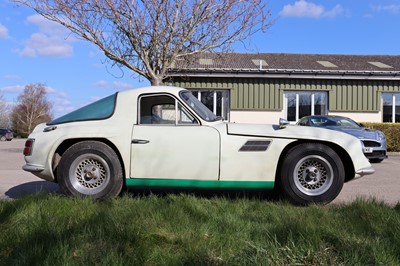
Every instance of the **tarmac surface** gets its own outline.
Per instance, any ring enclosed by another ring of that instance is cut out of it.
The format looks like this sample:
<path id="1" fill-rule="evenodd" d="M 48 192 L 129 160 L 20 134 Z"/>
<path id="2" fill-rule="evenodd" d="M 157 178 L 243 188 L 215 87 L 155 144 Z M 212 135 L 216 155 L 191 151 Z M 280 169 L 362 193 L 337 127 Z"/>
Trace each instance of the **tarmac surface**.
<path id="1" fill-rule="evenodd" d="M 22 170 L 22 166 L 25 164 L 22 152 L 24 147 L 25 139 L 13 139 L 15 140 L 4 142 L 0 142 L 0 199 L 14 199 L 41 191 L 47 193 L 58 193 L 58 185 L 38 178 L 32 174 Z M 331 204 L 335 204 L 348 203 L 358 198 L 374 198 L 379 201 L 382 201 L 390 205 L 400 204 L 400 153 L 389 154 L 389 158 L 380 163 L 372 164 L 376 171 L 373 175 L 366 176 L 344 184 L 344 186 L 340 194 Z"/>

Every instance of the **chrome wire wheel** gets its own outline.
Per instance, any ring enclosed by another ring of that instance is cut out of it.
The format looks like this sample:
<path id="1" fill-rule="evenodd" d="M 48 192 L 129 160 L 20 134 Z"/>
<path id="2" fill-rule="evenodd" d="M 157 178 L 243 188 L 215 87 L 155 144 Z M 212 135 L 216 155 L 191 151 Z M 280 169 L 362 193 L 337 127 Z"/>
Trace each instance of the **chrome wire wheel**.
<path id="1" fill-rule="evenodd" d="M 323 194 L 330 189 L 332 185 L 334 177 L 334 172 L 331 165 L 328 160 L 321 156 L 317 155 L 311 155 L 303 158 L 295 165 L 293 173 L 293 177 L 294 183 L 298 190 L 306 195 L 311 196 L 318 196 Z"/>
<path id="2" fill-rule="evenodd" d="M 72 186 L 80 193 L 87 195 L 92 195 L 101 192 L 108 184 L 110 180 L 110 169 L 108 163 L 101 157 L 95 154 L 84 154 L 79 156 L 73 161 L 69 170 L 69 180 Z"/>

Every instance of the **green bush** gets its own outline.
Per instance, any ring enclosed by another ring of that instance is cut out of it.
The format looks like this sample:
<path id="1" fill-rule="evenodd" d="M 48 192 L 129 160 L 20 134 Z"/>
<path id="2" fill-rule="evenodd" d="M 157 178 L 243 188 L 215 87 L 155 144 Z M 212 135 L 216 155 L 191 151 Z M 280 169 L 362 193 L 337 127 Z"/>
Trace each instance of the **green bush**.
<path id="1" fill-rule="evenodd" d="M 388 151 L 395 152 L 400 152 L 400 123 L 363 123 L 364 127 L 382 131 L 385 135 L 387 140 L 387 147 Z"/>

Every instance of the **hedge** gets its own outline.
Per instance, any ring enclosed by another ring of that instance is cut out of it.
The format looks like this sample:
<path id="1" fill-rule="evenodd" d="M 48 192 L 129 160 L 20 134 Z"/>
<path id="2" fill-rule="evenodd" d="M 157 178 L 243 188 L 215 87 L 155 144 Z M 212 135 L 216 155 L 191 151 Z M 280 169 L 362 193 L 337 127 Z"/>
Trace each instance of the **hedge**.
<path id="1" fill-rule="evenodd" d="M 365 127 L 382 131 L 385 135 L 387 140 L 387 150 L 390 152 L 400 152 L 400 123 L 374 123 L 366 122 L 362 124 L 365 126 Z"/>

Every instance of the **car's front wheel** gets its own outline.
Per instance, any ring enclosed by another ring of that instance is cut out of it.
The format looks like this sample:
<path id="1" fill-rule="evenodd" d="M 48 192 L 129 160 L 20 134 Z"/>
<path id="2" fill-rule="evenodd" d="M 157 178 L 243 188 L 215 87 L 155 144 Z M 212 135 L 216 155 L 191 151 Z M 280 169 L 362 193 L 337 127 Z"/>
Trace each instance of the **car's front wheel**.
<path id="1" fill-rule="evenodd" d="M 95 141 L 83 141 L 73 145 L 63 154 L 57 170 L 58 183 L 62 192 L 67 195 L 76 196 L 91 197 L 97 199 L 102 199 L 117 196 L 121 191 L 123 183 L 123 174 L 121 164 L 115 151 L 107 145 L 103 143 Z"/>
<path id="2" fill-rule="evenodd" d="M 331 148 L 323 144 L 315 143 L 306 143 L 294 147 L 288 151 L 287 155 L 283 161 L 280 178 L 280 185 L 285 195 L 293 202 L 300 205 L 306 205 L 312 203 L 327 203 L 335 199 L 340 192 L 344 184 L 345 172 L 343 164 L 338 154 Z"/>

